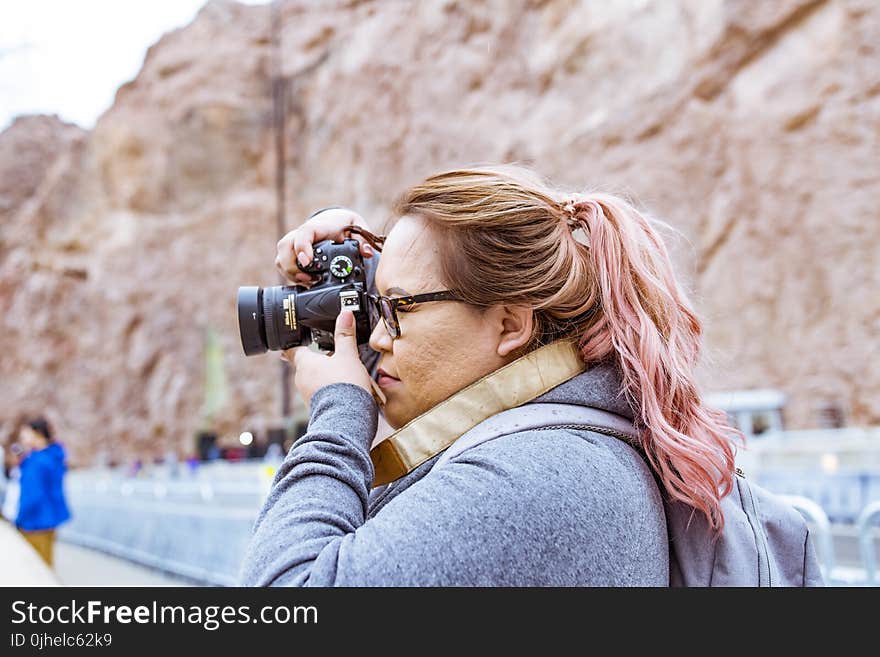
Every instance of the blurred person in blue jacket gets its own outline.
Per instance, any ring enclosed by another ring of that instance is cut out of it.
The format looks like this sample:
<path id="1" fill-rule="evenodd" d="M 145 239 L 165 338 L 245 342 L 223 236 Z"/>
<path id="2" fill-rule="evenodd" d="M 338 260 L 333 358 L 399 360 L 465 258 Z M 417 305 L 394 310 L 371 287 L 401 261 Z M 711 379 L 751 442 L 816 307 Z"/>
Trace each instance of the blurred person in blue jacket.
<path id="1" fill-rule="evenodd" d="M 51 428 L 46 419 L 39 417 L 26 422 L 19 431 L 19 438 L 27 453 L 20 465 L 20 487 L 19 508 L 15 523 L 19 530 L 50 567 L 53 562 L 53 551 L 56 528 L 71 517 L 63 491 L 63 480 L 66 470 L 65 453 L 61 445 L 54 440 Z"/>

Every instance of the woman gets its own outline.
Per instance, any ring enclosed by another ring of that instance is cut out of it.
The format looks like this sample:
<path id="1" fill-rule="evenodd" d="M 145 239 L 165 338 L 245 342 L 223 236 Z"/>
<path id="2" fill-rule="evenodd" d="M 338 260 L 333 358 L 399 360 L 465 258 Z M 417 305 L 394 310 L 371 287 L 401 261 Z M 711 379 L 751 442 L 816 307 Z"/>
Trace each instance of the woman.
<path id="1" fill-rule="evenodd" d="M 28 452 L 20 465 L 20 492 L 19 507 L 16 523 L 17 527 L 49 566 L 53 566 L 53 553 L 56 528 L 71 517 L 65 499 L 63 489 L 63 479 L 66 468 L 64 451 L 61 445 L 55 442 L 50 426 L 43 417 L 28 420 L 20 429 L 19 440 Z"/>
<path id="2" fill-rule="evenodd" d="M 669 550 L 661 493 L 687 502 L 718 531 L 724 522 L 718 504 L 733 482 L 734 452 L 724 414 L 704 407 L 693 377 L 700 346 L 700 325 L 674 276 L 664 244 L 647 218 L 621 199 L 603 194 L 566 195 L 517 166 L 449 171 L 429 178 L 400 196 L 375 274 L 377 320 L 369 342 L 377 362 L 357 350 L 350 311 L 337 318 L 334 354 L 328 356 L 300 347 L 284 354 L 294 364 L 296 388 L 310 406 L 309 431 L 290 449 L 257 521 L 241 573 L 246 585 L 516 585 L 521 586 L 668 585 Z M 495 413 L 524 404 L 564 403 L 594 408 L 637 423 L 642 438 L 637 446 L 597 432 L 568 428 L 523 431 L 496 438 L 442 461 L 442 447 Z M 319 213 L 279 242 L 276 264 L 296 283 L 308 283 L 294 262 L 309 263 L 314 241 L 341 238 L 346 225 L 368 229 L 362 217 L 342 208 Z M 412 434 L 441 448 L 406 460 L 405 449 L 382 449 Z M 394 434 L 369 453 L 377 428 L 378 402 Z M 377 257 L 365 239 L 361 251 L 370 261 Z"/>

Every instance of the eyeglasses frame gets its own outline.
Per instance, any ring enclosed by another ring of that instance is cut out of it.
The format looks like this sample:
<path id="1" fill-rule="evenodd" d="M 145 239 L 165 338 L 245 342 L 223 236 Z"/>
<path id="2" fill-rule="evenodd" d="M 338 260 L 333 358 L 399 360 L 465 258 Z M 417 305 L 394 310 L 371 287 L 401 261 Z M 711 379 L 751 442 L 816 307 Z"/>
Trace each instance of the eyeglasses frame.
<path id="1" fill-rule="evenodd" d="M 450 289 L 441 291 L 398 297 L 390 297 L 374 294 L 367 294 L 368 299 L 373 303 L 389 334 L 393 340 L 401 336 L 401 330 L 397 310 L 400 306 L 408 306 L 420 303 L 439 301 L 463 301 L 457 296 Z M 393 326 L 389 325 L 382 308 L 383 301 L 388 303 L 390 309 Z"/>

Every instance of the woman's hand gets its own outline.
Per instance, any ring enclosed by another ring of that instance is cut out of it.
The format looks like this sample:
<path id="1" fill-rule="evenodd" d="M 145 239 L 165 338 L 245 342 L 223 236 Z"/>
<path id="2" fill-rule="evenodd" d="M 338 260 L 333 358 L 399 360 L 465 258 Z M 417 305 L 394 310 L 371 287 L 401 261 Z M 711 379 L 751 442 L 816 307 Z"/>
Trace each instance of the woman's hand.
<path id="1" fill-rule="evenodd" d="M 295 369 L 295 385 L 300 395 L 308 406 L 313 395 L 321 387 L 335 383 L 349 383 L 363 387 L 372 397 L 373 389 L 370 376 L 360 359 L 356 338 L 355 318 L 351 311 L 345 310 L 338 315 L 335 328 L 335 351 L 328 355 L 316 352 L 304 346 L 293 348 L 282 352 L 281 358 L 292 363 Z"/>
<path id="2" fill-rule="evenodd" d="M 364 219 L 354 211 L 342 208 L 332 208 L 320 212 L 306 221 L 298 228 L 287 233 L 277 244 L 276 267 L 284 278 L 292 284 L 309 287 L 314 280 L 311 274 L 302 272 L 299 265 L 305 266 L 310 263 L 313 257 L 312 243 L 330 239 L 340 243 L 346 236 L 344 228 L 354 225 L 370 230 Z M 351 234 L 360 244 L 360 253 L 365 257 L 372 257 L 374 253 L 373 248 L 360 235 Z"/>

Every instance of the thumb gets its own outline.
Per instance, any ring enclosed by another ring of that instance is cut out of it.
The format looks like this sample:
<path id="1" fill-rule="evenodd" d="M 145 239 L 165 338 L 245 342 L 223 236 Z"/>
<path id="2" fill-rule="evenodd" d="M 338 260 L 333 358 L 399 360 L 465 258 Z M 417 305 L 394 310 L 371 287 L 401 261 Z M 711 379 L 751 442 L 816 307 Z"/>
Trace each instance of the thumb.
<path id="1" fill-rule="evenodd" d="M 343 310 L 338 316 L 336 320 L 334 340 L 334 353 L 342 353 L 357 354 L 356 332 L 355 321 L 353 312 L 349 310 Z"/>

